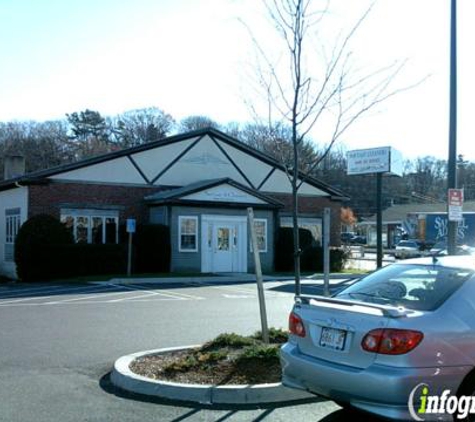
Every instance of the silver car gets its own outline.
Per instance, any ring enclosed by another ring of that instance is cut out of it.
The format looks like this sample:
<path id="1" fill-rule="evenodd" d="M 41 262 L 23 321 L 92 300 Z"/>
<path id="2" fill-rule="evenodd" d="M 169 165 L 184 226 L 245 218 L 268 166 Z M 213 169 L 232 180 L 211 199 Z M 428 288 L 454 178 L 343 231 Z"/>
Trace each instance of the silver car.
<path id="1" fill-rule="evenodd" d="M 410 258 L 421 257 L 423 253 L 422 254 L 423 243 L 418 240 L 402 240 L 396 245 L 394 253 L 395 258 L 404 259 Z"/>
<path id="2" fill-rule="evenodd" d="M 290 340 L 280 349 L 284 385 L 309 391 L 329 398 L 344 406 L 349 405 L 393 420 L 452 420 L 453 413 L 434 406 L 428 412 L 421 414 L 423 398 L 445 395 L 472 395 L 475 391 L 475 258 L 468 256 L 447 256 L 413 259 L 387 266 L 357 281 L 331 298 L 319 296 L 298 296 L 289 318 Z"/>

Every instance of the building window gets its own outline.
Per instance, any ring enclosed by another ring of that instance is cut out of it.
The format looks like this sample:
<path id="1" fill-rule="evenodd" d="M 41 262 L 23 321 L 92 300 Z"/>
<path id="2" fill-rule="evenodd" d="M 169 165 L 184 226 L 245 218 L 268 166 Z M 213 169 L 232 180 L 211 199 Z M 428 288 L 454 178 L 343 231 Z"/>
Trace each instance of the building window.
<path id="1" fill-rule="evenodd" d="M 259 252 L 264 253 L 268 252 L 267 251 L 267 220 L 265 219 L 254 219 L 254 225 L 256 236 L 257 243 Z M 251 246 L 251 253 L 252 251 L 252 244 Z"/>
<path id="2" fill-rule="evenodd" d="M 179 219 L 179 252 L 198 252 L 198 245 L 197 241 L 198 237 L 198 217 L 180 216 Z"/>
<path id="3" fill-rule="evenodd" d="M 77 243 L 92 243 L 97 244 L 118 243 L 119 239 L 118 232 L 118 212 L 112 211 L 88 210 L 61 210 L 61 221 L 71 232 L 74 238 Z"/>
<path id="4" fill-rule="evenodd" d="M 5 241 L 4 260 L 11 262 L 14 260 L 14 248 L 15 240 L 21 225 L 21 212 L 20 208 L 15 208 L 11 209 L 5 209 Z"/>

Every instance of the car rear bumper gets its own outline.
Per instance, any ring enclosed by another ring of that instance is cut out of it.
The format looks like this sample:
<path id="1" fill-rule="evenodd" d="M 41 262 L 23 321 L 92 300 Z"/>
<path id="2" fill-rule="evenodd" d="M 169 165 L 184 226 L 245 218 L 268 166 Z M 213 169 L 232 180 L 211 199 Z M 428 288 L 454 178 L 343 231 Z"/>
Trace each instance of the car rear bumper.
<path id="1" fill-rule="evenodd" d="M 348 403 L 357 408 L 388 418 L 398 420 L 413 420 L 409 413 L 408 402 L 412 390 L 423 382 L 429 386 L 431 394 L 439 394 L 448 389 L 454 395 L 463 378 L 473 368 L 469 367 L 419 368 L 402 368 L 379 365 L 375 363 L 364 369 L 355 368 L 326 361 L 301 354 L 296 344 L 288 343 L 281 348 L 281 360 L 283 371 L 282 381 L 285 386 L 306 390 L 342 403 Z"/>

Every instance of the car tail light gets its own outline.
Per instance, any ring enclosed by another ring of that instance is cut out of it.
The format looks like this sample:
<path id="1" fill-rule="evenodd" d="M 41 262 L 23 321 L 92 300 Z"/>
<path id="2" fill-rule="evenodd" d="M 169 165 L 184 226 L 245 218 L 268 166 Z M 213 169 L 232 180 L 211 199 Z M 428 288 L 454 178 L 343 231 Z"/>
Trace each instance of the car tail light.
<path id="1" fill-rule="evenodd" d="M 423 339 L 423 333 L 418 331 L 397 329 L 374 329 L 366 334 L 362 341 L 362 347 L 365 351 L 382 354 L 395 355 L 405 354 L 414 349 Z"/>
<path id="2" fill-rule="evenodd" d="M 298 315 L 293 312 L 291 312 L 289 316 L 289 329 L 290 333 L 296 335 L 300 337 L 305 337 L 306 333 L 304 325 L 302 319 Z"/>

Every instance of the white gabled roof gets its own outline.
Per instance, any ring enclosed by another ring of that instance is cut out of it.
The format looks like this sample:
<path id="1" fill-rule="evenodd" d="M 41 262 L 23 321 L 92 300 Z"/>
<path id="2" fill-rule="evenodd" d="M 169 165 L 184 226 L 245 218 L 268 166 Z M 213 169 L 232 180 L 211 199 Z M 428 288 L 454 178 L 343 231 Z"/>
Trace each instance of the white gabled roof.
<path id="1" fill-rule="evenodd" d="M 203 129 L 186 134 L 178 135 L 161 140 L 48 170 L 32 173 L 17 179 L 0 183 L 0 189 L 9 189 L 12 183 L 19 181 L 26 183 L 40 180 L 45 181 L 49 180 L 73 182 L 155 186 L 185 186 L 199 181 L 223 178 L 229 178 L 254 191 L 274 193 L 291 193 L 291 186 L 283 166 L 272 158 L 214 129 Z M 328 196 L 336 198 L 345 198 L 341 192 L 314 178 L 306 177 L 300 191 L 303 194 L 314 196 Z"/>

